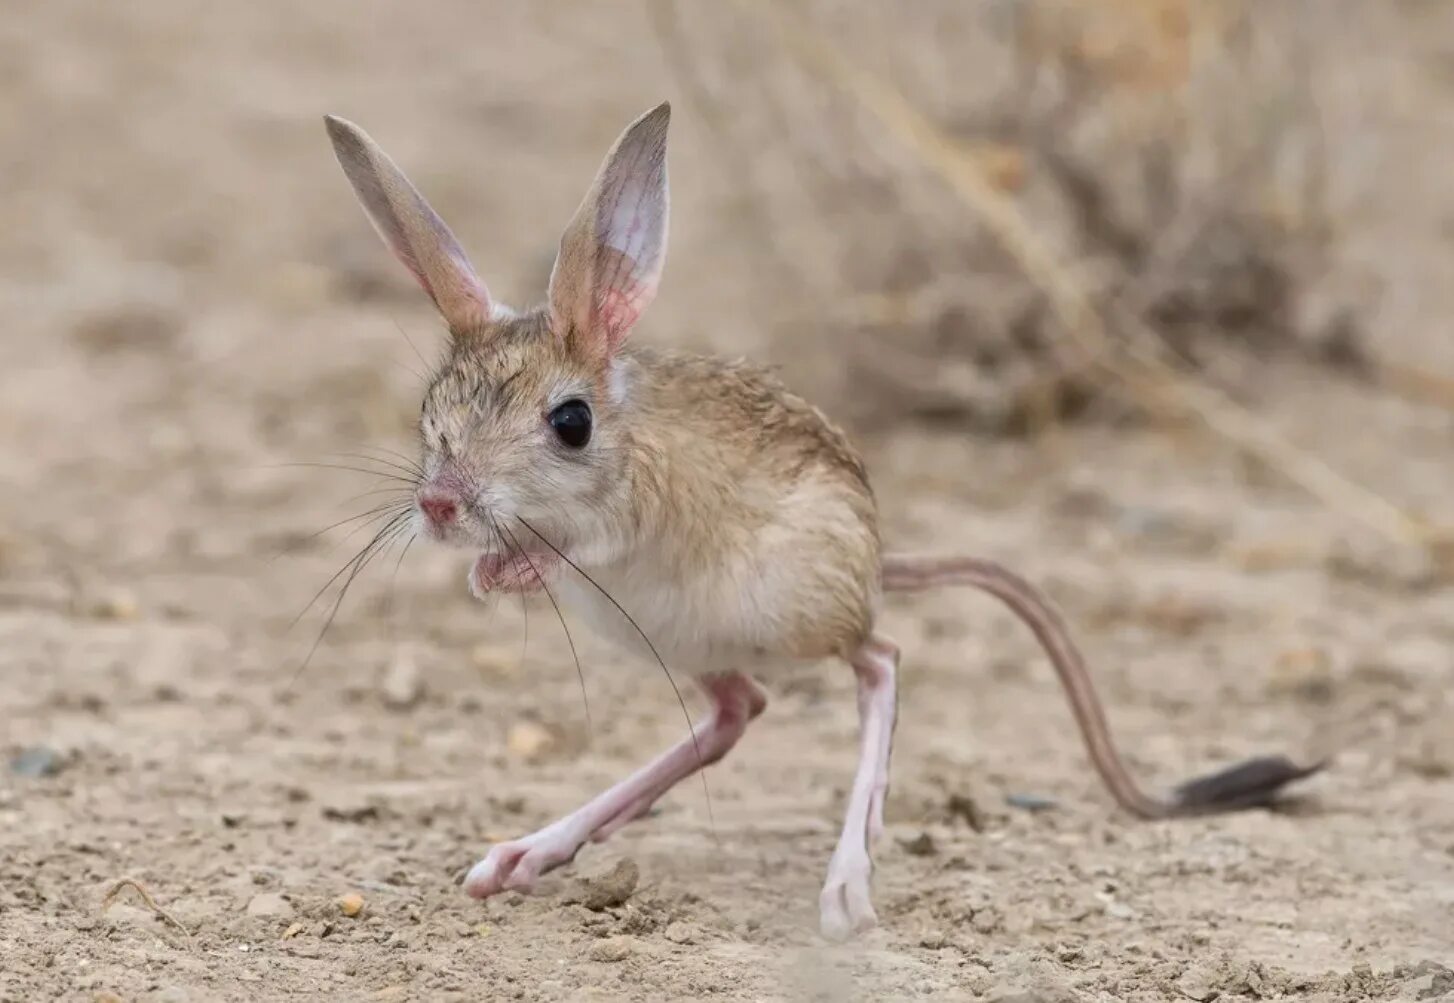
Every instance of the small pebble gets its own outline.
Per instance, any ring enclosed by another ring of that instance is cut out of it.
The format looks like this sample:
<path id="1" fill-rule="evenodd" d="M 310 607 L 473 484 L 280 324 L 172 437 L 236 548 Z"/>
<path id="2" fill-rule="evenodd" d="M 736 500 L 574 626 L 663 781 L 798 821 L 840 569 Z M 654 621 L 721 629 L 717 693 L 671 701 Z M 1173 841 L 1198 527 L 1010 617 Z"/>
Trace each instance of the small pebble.
<path id="1" fill-rule="evenodd" d="M 1278 655 L 1267 678 L 1266 689 L 1273 696 L 1289 695 L 1317 703 L 1325 703 L 1332 699 L 1334 692 L 1334 678 L 1332 658 L 1326 649 L 1316 646 L 1284 650 Z"/>
<path id="2" fill-rule="evenodd" d="M 690 945 L 697 939 L 697 930 L 692 924 L 682 921 L 674 921 L 668 925 L 662 934 L 668 941 L 681 945 Z"/>
<path id="3" fill-rule="evenodd" d="M 928 931 L 922 935 L 919 942 L 919 946 L 932 950 L 938 950 L 948 945 L 949 941 L 944 931 L 935 929 Z"/>
<path id="4" fill-rule="evenodd" d="M 927 831 L 923 831 L 916 837 L 910 840 L 900 840 L 900 844 L 908 854 L 915 856 L 933 856 L 939 851 L 932 836 Z"/>
<path id="5" fill-rule="evenodd" d="M 528 721 L 519 721 L 511 727 L 507 736 L 507 747 L 512 754 L 520 758 L 531 759 L 538 757 L 555 744 L 555 738 L 547 728 L 540 724 Z"/>
<path id="6" fill-rule="evenodd" d="M 340 910 L 346 917 L 358 917 L 365 908 L 365 899 L 359 893 L 348 893 L 337 900 Z"/>
<path id="7" fill-rule="evenodd" d="M 22 750 L 10 760 L 10 770 L 18 776 L 36 778 L 52 776 L 60 772 L 66 765 L 64 759 L 58 751 L 45 746 L 34 746 Z"/>
<path id="8" fill-rule="evenodd" d="M 1010 806 L 1033 812 L 1049 810 L 1057 807 L 1057 802 L 1050 798 L 1032 794 L 1012 794 L 1006 795 L 1006 801 Z"/>
<path id="9" fill-rule="evenodd" d="M 140 614 L 140 605 L 135 596 L 122 590 L 113 590 L 96 597 L 86 604 L 86 613 L 92 617 L 99 619 L 122 621 L 131 621 L 137 619 Z"/>
<path id="10" fill-rule="evenodd" d="M 1106 904 L 1105 911 L 1106 915 L 1112 918 L 1126 920 L 1132 920 L 1136 918 L 1138 914 L 1133 908 L 1123 903 L 1116 901 L 1111 901 Z"/>
<path id="11" fill-rule="evenodd" d="M 294 938 L 303 932 L 304 928 L 302 924 L 295 922 L 288 927 L 281 936 L 281 939 L 286 940 Z"/>
<path id="12" fill-rule="evenodd" d="M 635 939 L 629 936 L 617 936 L 598 941 L 590 947 L 589 956 L 592 961 L 612 963 L 623 961 L 632 955 L 635 951 L 636 944 Z"/>
<path id="13" fill-rule="evenodd" d="M 423 697 L 424 688 L 418 662 L 408 646 L 400 646 L 385 671 L 381 683 L 381 696 L 386 706 L 396 710 L 407 710 L 416 705 Z"/>
<path id="14" fill-rule="evenodd" d="M 471 653 L 471 660 L 482 675 L 494 680 L 504 680 L 511 679 L 519 675 L 521 663 L 518 650 L 509 652 L 495 645 L 482 643 L 476 646 Z"/>

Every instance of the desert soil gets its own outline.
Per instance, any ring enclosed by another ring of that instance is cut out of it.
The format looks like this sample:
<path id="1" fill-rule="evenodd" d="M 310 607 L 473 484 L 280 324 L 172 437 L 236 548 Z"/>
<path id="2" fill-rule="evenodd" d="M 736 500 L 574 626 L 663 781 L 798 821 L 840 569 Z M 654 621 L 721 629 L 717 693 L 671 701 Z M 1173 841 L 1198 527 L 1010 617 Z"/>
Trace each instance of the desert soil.
<path id="1" fill-rule="evenodd" d="M 1194 427 L 1080 425 L 1036 441 L 973 438 L 951 424 L 859 428 L 892 546 L 993 555 L 1046 586 L 1079 633 L 1129 759 L 1148 781 L 1165 784 L 1258 751 L 1337 758 L 1284 809 L 1150 825 L 1118 813 L 1088 767 L 1052 673 L 1023 629 L 988 599 L 958 591 L 887 602 L 883 627 L 906 648 L 887 836 L 876 854 L 880 928 L 846 947 L 816 937 L 816 899 L 853 769 L 856 720 L 851 673 L 833 664 L 767 678 L 773 704 L 732 756 L 697 783 L 525 894 L 472 902 L 455 879 L 489 844 L 551 820 L 684 733 L 683 716 L 657 666 L 624 658 L 575 630 L 587 697 L 549 605 L 474 602 L 463 587 L 467 556 L 420 544 L 363 577 L 300 676 L 322 612 L 289 623 L 361 540 L 314 532 L 366 507 L 377 478 L 323 467 L 375 446 L 408 451 L 422 368 L 441 338 L 424 301 L 378 249 L 328 151 L 319 116 L 329 110 L 361 121 L 432 195 L 504 301 L 538 296 L 558 231 L 619 126 L 677 86 L 635 7 L 353 3 L 211 5 L 163 0 L 146 4 L 38 3 L 0 26 L 0 681 L 0 1000 L 492 999 L 1434 999 L 1454 987 L 1454 754 L 1454 596 L 1437 561 L 1393 544 Z M 673 259 L 641 340 L 759 354 L 805 376 L 755 279 L 763 249 L 745 238 L 710 133 L 680 99 L 673 134 Z M 1454 369 L 1441 302 L 1453 286 L 1448 54 L 1418 51 L 1420 79 L 1446 103 L 1386 110 L 1398 183 L 1361 238 L 1386 290 L 1374 338 L 1378 352 Z M 1448 515 L 1452 423 L 1448 413 L 1291 362 L 1267 366 L 1249 392 L 1266 426 L 1414 511 Z M 637 885 L 591 903 L 583 883 L 629 860 Z M 149 907 L 121 877 L 141 883 L 171 922 Z"/>

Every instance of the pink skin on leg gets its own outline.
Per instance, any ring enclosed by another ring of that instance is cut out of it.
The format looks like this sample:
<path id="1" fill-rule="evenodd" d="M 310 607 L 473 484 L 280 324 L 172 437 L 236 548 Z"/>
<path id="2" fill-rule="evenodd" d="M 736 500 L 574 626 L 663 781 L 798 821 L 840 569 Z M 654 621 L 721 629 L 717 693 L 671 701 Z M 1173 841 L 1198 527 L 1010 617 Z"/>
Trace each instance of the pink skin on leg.
<path id="1" fill-rule="evenodd" d="M 870 896 L 871 859 L 869 849 L 884 830 L 883 812 L 888 783 L 896 707 L 896 677 L 899 654 L 896 644 L 875 634 L 849 659 L 858 680 L 858 699 L 861 727 L 860 754 L 842 833 L 829 865 L 827 878 L 820 897 L 820 927 L 825 937 L 840 940 L 877 924 Z"/>
<path id="2" fill-rule="evenodd" d="M 697 725 L 697 746 L 700 751 L 700 761 L 693 755 L 693 770 L 681 776 L 664 775 L 654 787 L 646 791 L 592 833 L 591 841 L 602 842 L 621 827 L 645 814 L 671 787 L 696 771 L 719 761 L 740 739 L 748 723 L 762 713 L 767 703 L 766 693 L 749 677 L 738 674 L 730 674 L 699 679 L 699 683 L 712 698 L 714 707 L 709 717 Z M 720 730 L 721 734 L 711 745 L 702 738 L 704 730 L 710 726 Z"/>
<path id="3" fill-rule="evenodd" d="M 597 842 L 649 809 L 667 790 L 702 767 L 720 760 L 740 739 L 747 726 L 766 706 L 766 695 L 754 681 L 738 672 L 702 678 L 698 681 L 712 701 L 712 710 L 694 729 L 696 738 L 686 737 L 654 761 L 568 815 L 523 838 L 498 844 L 468 873 L 463 886 L 472 897 L 484 898 L 506 889 L 529 890 L 540 875 L 571 860 L 584 843 L 594 838 Z"/>

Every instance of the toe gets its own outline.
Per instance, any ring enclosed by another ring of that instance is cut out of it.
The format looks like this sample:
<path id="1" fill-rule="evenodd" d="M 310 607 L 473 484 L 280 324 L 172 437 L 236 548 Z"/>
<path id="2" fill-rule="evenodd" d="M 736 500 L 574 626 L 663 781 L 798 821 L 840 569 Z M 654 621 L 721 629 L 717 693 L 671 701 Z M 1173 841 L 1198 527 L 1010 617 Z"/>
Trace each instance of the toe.
<path id="1" fill-rule="evenodd" d="M 522 857 L 503 882 L 504 887 L 510 890 L 523 892 L 532 890 L 541 871 L 543 861 L 531 853 Z"/>
<path id="2" fill-rule="evenodd" d="M 472 898 L 483 899 L 504 889 L 524 851 L 509 844 L 499 844 L 491 849 L 487 856 L 472 867 L 464 881 L 464 889 Z"/>
<path id="3" fill-rule="evenodd" d="M 856 891 L 850 887 L 848 894 L 848 911 L 854 934 L 864 933 L 877 925 L 876 913 L 871 903 L 867 887 L 866 886 Z"/>
<path id="4" fill-rule="evenodd" d="M 463 885 L 465 891 L 471 898 L 482 899 L 493 894 L 499 890 L 496 878 L 495 869 L 490 861 L 486 859 L 478 862 L 472 867 L 466 876 Z"/>
<path id="5" fill-rule="evenodd" d="M 828 940 L 841 942 L 849 938 L 853 931 L 853 925 L 849 917 L 841 887 L 825 888 L 820 899 L 820 930 L 823 937 Z"/>
<path id="6" fill-rule="evenodd" d="M 820 897 L 820 930 L 825 938 L 841 941 L 877 926 L 877 917 L 871 901 L 870 866 L 865 862 L 862 867 L 845 867 L 836 873 L 831 872 Z"/>

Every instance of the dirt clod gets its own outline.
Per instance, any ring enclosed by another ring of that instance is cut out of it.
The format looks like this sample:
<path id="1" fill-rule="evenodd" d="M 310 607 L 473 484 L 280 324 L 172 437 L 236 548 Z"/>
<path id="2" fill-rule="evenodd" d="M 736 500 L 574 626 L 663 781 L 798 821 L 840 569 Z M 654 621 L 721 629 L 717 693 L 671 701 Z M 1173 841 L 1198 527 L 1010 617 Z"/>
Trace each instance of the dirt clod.
<path id="1" fill-rule="evenodd" d="M 691 945 L 700 937 L 700 931 L 694 924 L 678 920 L 670 923 L 663 932 L 663 937 L 670 942 L 680 945 Z"/>
<path id="2" fill-rule="evenodd" d="M 615 936 L 598 941 L 592 945 L 588 953 L 589 958 L 594 961 L 612 963 L 623 961 L 632 956 L 637 950 L 639 942 L 632 936 Z"/>
<path id="3" fill-rule="evenodd" d="M 357 801 L 344 800 L 324 805 L 321 809 L 322 816 L 326 819 L 337 821 L 356 823 L 375 821 L 380 817 L 381 813 L 378 805 Z"/>
<path id="4" fill-rule="evenodd" d="M 589 910 L 600 911 L 624 904 L 635 891 L 640 877 L 639 867 L 632 858 L 622 858 L 606 873 L 581 880 L 578 894 L 580 903 Z"/>
<path id="5" fill-rule="evenodd" d="M 908 855 L 917 856 L 932 856 L 938 852 L 938 847 L 932 835 L 926 831 L 921 831 L 917 836 L 908 840 L 901 840 L 900 844 Z"/>
<path id="6" fill-rule="evenodd" d="M 1176 988 L 1185 998 L 1204 1003 L 1215 999 L 1220 995 L 1224 975 L 1222 963 L 1209 961 L 1195 964 L 1187 969 L 1176 981 Z"/>
<path id="7" fill-rule="evenodd" d="M 946 811 L 950 818 L 962 820 L 975 832 L 983 832 L 985 828 L 984 818 L 975 800 L 967 794 L 956 793 L 950 795 L 946 802 Z"/>

